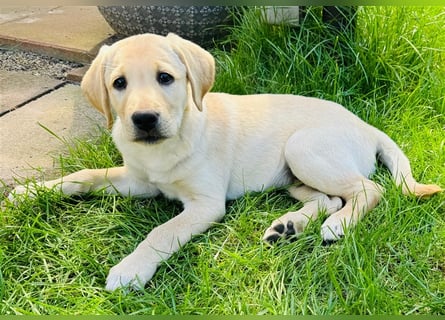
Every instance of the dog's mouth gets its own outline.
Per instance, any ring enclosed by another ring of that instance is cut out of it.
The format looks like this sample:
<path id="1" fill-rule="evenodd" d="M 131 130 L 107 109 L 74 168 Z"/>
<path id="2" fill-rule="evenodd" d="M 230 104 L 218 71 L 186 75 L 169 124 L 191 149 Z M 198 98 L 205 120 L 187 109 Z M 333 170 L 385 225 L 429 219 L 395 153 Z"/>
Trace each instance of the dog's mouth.
<path id="1" fill-rule="evenodd" d="M 155 132 L 151 133 L 152 132 L 139 131 L 135 134 L 134 141 L 135 142 L 140 142 L 150 144 L 156 144 L 161 142 L 168 138 L 167 137 L 159 134 L 160 133 Z"/>

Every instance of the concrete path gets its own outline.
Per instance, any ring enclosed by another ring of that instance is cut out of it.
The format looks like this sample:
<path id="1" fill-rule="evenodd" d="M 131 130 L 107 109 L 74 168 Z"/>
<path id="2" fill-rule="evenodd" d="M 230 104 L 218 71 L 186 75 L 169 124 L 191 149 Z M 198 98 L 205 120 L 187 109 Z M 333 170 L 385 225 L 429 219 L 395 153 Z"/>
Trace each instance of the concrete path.
<path id="1" fill-rule="evenodd" d="M 44 127 L 49 129 L 57 135 L 68 140 L 97 134 L 99 126 L 104 126 L 105 122 L 102 116 L 86 102 L 76 81 L 80 80 L 85 69 L 80 72 L 76 70 L 68 77 L 71 81 L 54 79 L 26 71 L 8 71 L 0 69 L 0 181 L 7 185 L 15 185 L 15 179 L 22 180 L 26 177 L 51 178 L 59 175 L 54 159 L 57 155 L 66 151 L 66 146 L 48 132 Z M 87 66 L 101 45 L 109 40 L 114 33 L 95 7 L 0 7 L 0 50 L 26 50 L 49 56 L 83 63 Z"/>
<path id="2" fill-rule="evenodd" d="M 33 51 L 67 60 L 86 63 L 91 61 L 101 44 L 114 34 L 114 32 L 100 14 L 96 6 L 60 6 L 58 7 L 0 7 L 0 46 Z"/>
<path id="3" fill-rule="evenodd" d="M 63 153 L 66 147 L 59 139 L 48 132 L 49 130 L 59 137 L 69 139 L 87 136 L 92 133 L 98 132 L 98 126 L 103 120 L 103 116 L 91 108 L 82 96 L 78 85 L 68 84 L 33 101 L 18 109 L 5 115 L 0 118 L 0 142 L 2 153 L 0 160 L 0 177 L 7 183 L 11 183 L 14 177 L 19 178 L 44 175 L 48 179 L 58 175 L 58 171 L 54 169 L 54 160 L 58 154 Z"/>
<path id="4" fill-rule="evenodd" d="M 9 111 L 14 110 L 22 104 L 46 93 L 63 84 L 63 81 L 51 78 L 47 76 L 37 76 L 30 72 L 6 71 L 0 70 L 0 92 L 1 96 L 0 105 L 0 114 L 4 114 Z"/>

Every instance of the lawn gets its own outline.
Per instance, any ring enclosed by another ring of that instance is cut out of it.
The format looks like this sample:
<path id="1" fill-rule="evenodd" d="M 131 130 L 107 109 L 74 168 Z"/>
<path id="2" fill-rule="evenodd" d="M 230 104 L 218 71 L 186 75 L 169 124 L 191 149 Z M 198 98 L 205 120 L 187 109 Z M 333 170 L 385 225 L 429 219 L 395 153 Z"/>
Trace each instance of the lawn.
<path id="1" fill-rule="evenodd" d="M 384 168 L 379 167 L 373 178 L 385 187 L 385 195 L 380 204 L 338 242 L 325 245 L 320 236 L 321 219 L 312 222 L 300 238 L 291 242 L 282 241 L 271 247 L 260 241 L 264 231 L 276 217 L 302 206 L 288 197 L 285 190 L 269 190 L 259 194 L 249 194 L 228 204 L 225 219 L 203 234 L 196 236 L 170 259 L 161 265 L 154 277 L 142 292 L 106 292 L 103 287 L 108 270 L 136 246 L 152 228 L 180 212 L 181 204 L 161 197 L 144 200 L 97 194 L 73 198 L 40 189 L 35 199 L 24 199 L 17 205 L 7 204 L 0 216 L 0 314 L 298 314 L 445 314 L 445 193 L 421 200 L 402 195 Z M 368 122 L 389 134 L 410 158 L 415 177 L 422 182 L 445 185 L 445 9 L 438 7 L 362 7 L 357 11 L 357 27 L 354 33 L 333 31 L 318 20 L 319 8 L 312 8 L 299 28 L 265 25 L 255 11 L 245 11 L 226 40 L 211 49 L 217 60 L 217 78 L 213 90 L 240 94 L 268 92 L 301 94 L 335 100 Z M 65 173 L 83 168 L 114 166 L 121 161 L 106 130 L 98 130 L 97 137 L 86 141 L 67 141 L 67 154 L 59 156 L 61 171 Z"/>

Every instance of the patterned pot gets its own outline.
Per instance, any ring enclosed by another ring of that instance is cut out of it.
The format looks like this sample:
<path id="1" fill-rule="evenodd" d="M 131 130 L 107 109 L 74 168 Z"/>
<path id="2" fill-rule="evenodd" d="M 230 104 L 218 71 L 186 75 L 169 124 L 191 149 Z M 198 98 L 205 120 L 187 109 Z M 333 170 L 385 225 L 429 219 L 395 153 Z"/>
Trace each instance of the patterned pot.
<path id="1" fill-rule="evenodd" d="M 107 22 L 116 33 L 126 36 L 143 33 L 154 33 L 162 35 L 172 32 L 201 45 L 211 44 L 213 39 L 217 39 L 222 37 L 227 34 L 228 30 L 224 26 L 233 25 L 233 19 L 230 11 L 230 7 L 222 6 L 116 6 L 99 6 L 98 9 Z"/>

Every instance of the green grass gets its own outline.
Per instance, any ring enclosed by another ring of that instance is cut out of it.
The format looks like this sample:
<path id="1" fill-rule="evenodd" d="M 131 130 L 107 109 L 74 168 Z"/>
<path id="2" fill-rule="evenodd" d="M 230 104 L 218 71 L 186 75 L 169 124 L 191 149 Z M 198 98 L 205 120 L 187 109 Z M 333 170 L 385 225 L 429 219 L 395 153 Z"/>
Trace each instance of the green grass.
<path id="1" fill-rule="evenodd" d="M 250 194 L 228 204 L 226 218 L 204 234 L 196 236 L 160 268 L 143 292 L 109 293 L 103 289 L 108 269 L 136 247 L 152 228 L 180 212 L 182 204 L 160 198 L 142 200 L 97 194 L 71 198 L 57 193 L 39 190 L 37 199 L 25 199 L 16 206 L 8 205 L 0 216 L 0 314 L 354 314 L 445 314 L 445 197 L 443 193 L 425 201 L 403 196 L 393 184 L 386 170 L 380 167 L 374 178 L 386 187 L 385 197 L 378 206 L 341 240 L 331 245 L 323 245 L 320 233 L 321 219 L 313 222 L 298 241 L 280 243 L 273 247 L 263 244 L 261 238 L 264 231 L 275 218 L 301 205 L 289 198 L 284 190 L 272 190 L 259 194 Z M 265 92 L 304 94 L 338 101 L 365 120 L 383 130 L 398 142 L 411 160 L 415 177 L 422 181 L 445 186 L 445 59 L 444 8 L 365 7 L 358 10 L 356 34 L 345 34 L 332 31 L 317 20 L 318 7 L 309 12 L 302 28 L 274 27 L 262 24 L 256 13 L 246 12 L 226 41 L 213 50 L 217 63 L 218 73 L 214 90 L 241 94 Z M 106 132 L 101 132 L 95 142 L 77 141 L 60 160 L 64 174 L 86 167 L 102 167 L 117 164 L 121 161 Z"/>

